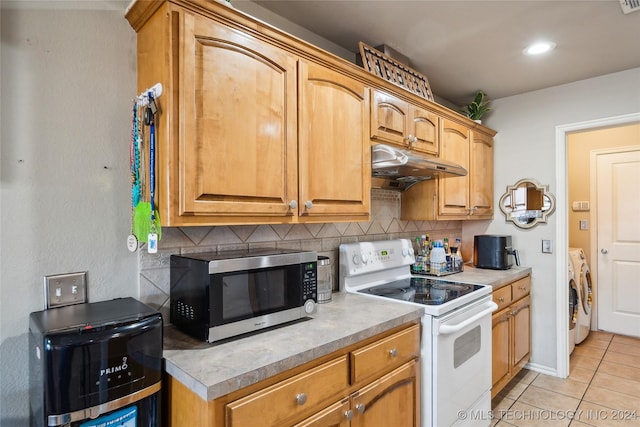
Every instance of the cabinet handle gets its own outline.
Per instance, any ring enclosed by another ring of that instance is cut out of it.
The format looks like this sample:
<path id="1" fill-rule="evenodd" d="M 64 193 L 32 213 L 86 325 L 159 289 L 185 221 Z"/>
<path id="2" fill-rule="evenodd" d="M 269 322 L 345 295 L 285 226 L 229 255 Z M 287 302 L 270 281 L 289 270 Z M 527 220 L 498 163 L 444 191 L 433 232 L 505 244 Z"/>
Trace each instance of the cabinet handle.
<path id="1" fill-rule="evenodd" d="M 528 291 L 527 290 L 527 288 L 523 286 L 519 288 L 521 289 L 520 290 L 524 292 Z"/>
<path id="2" fill-rule="evenodd" d="M 289 204 L 290 209 L 296 209 L 298 205 L 296 200 L 291 200 Z"/>
<path id="3" fill-rule="evenodd" d="M 299 405 L 303 405 L 305 404 L 307 400 L 307 396 L 306 393 L 300 393 L 296 395 L 296 401 L 298 404 Z"/>
<path id="4" fill-rule="evenodd" d="M 353 418 L 354 412 L 353 414 L 353 410 L 346 410 L 344 414 L 346 419 L 349 421 Z"/>
<path id="5" fill-rule="evenodd" d="M 312 201 L 309 200 L 305 202 L 305 207 L 306 209 L 310 209 L 314 206 L 313 205 Z"/>
<path id="6" fill-rule="evenodd" d="M 504 301 L 504 297 L 501 297 L 498 299 L 500 303 L 503 303 Z"/>
<path id="7" fill-rule="evenodd" d="M 394 348 L 390 350 L 389 353 L 390 356 L 395 358 L 396 356 L 397 358 L 398 352 L 396 348 Z"/>

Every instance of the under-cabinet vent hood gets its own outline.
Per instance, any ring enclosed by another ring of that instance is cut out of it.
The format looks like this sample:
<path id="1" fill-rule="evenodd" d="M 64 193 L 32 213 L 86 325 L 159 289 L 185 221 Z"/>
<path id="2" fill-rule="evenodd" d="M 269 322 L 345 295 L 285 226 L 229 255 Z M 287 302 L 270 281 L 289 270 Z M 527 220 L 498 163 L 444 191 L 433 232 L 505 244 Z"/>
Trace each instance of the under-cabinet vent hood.
<path id="1" fill-rule="evenodd" d="M 402 149 L 383 144 L 372 145 L 372 177 L 374 178 L 373 187 L 389 190 L 404 191 L 416 183 L 437 177 L 462 176 L 467 176 L 467 170 L 461 166 L 443 159 L 428 156 L 412 151 Z"/>

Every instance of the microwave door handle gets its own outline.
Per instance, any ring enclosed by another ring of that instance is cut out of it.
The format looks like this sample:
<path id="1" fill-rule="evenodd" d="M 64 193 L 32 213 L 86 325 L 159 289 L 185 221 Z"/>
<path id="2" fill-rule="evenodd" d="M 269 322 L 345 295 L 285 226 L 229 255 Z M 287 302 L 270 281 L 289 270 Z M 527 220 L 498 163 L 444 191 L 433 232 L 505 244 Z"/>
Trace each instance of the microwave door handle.
<path id="1" fill-rule="evenodd" d="M 490 314 L 498 308 L 498 305 L 492 301 L 488 301 L 486 309 L 475 315 L 457 324 L 453 325 L 441 325 L 438 330 L 438 334 L 445 335 L 452 334 L 457 332 L 472 324 L 483 317 Z"/>

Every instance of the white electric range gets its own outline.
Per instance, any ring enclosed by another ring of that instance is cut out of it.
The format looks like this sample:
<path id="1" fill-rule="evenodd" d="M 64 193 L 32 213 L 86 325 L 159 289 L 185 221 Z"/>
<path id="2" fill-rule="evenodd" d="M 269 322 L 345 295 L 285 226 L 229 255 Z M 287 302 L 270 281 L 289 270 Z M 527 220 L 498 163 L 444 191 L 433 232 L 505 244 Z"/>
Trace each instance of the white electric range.
<path id="1" fill-rule="evenodd" d="M 396 239 L 383 241 L 363 242 L 340 245 L 339 289 L 375 298 L 395 299 L 400 303 L 423 306 L 421 342 L 421 422 L 422 427 L 463 426 L 489 426 L 491 419 L 491 371 L 492 361 L 491 338 L 492 332 L 491 313 L 498 308 L 491 298 L 491 286 L 456 281 L 450 276 L 442 278 L 411 274 L 410 265 L 415 262 L 414 252 L 410 241 L 406 239 Z"/>

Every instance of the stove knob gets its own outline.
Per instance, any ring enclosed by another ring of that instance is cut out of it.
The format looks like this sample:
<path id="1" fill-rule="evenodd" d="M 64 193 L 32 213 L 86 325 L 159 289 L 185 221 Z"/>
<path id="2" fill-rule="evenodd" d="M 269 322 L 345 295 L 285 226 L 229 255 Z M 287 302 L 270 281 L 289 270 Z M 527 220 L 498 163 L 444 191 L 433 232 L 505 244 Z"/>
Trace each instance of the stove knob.
<path id="1" fill-rule="evenodd" d="M 361 259 L 358 253 L 354 254 L 352 260 L 354 265 L 358 265 L 359 264 Z"/>
<path id="2" fill-rule="evenodd" d="M 413 248 L 409 248 L 409 255 L 412 256 L 414 255 L 414 250 Z"/>
<path id="3" fill-rule="evenodd" d="M 363 264 L 367 264 L 369 261 L 369 256 L 367 254 L 363 253 L 361 257 L 362 259 Z"/>

